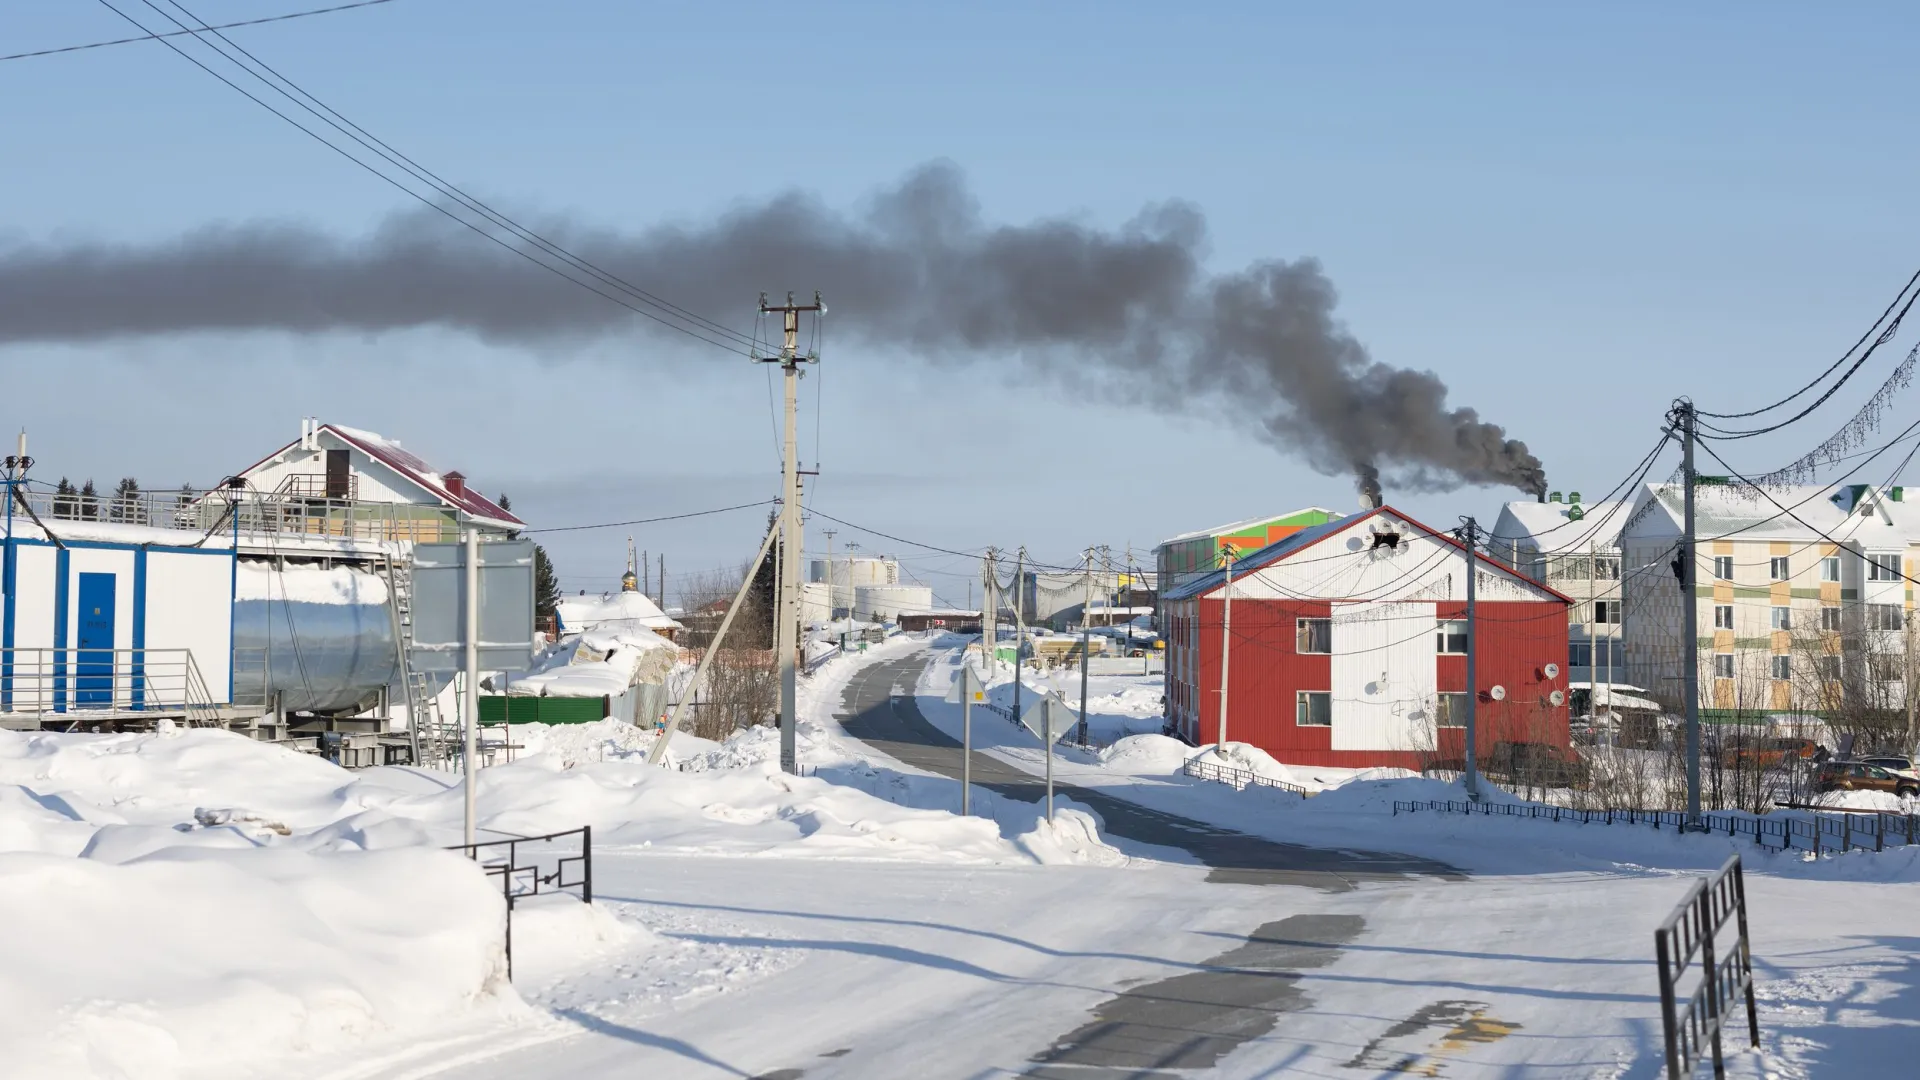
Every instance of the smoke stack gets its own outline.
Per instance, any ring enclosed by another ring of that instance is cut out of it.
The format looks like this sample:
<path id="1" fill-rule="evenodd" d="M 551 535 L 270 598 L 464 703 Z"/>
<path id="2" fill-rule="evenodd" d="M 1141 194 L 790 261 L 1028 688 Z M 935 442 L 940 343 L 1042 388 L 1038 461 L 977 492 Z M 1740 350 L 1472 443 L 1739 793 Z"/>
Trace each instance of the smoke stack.
<path id="1" fill-rule="evenodd" d="M 1383 505 L 1383 491 L 1380 480 L 1379 470 L 1370 464 L 1357 462 L 1354 467 L 1356 475 L 1356 486 L 1360 493 L 1360 502 L 1363 509 L 1372 509 Z"/>
<path id="2" fill-rule="evenodd" d="M 457 471 L 453 471 L 443 475 L 445 489 L 453 496 L 457 498 L 464 498 L 466 491 L 466 479 L 463 474 Z"/>

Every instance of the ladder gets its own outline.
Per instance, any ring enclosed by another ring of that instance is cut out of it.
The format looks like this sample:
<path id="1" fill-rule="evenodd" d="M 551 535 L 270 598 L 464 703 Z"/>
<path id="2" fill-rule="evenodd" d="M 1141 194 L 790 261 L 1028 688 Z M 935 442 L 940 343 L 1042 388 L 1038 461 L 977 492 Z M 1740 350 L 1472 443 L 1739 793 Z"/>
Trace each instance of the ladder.
<path id="1" fill-rule="evenodd" d="M 460 736 L 457 726 L 449 723 L 439 710 L 437 689 L 431 676 L 418 670 L 413 661 L 413 601 L 410 558 L 388 556 L 383 568 L 389 594 L 389 609 L 399 669 L 408 711 L 411 756 L 416 766 L 440 765 L 454 760 Z"/>

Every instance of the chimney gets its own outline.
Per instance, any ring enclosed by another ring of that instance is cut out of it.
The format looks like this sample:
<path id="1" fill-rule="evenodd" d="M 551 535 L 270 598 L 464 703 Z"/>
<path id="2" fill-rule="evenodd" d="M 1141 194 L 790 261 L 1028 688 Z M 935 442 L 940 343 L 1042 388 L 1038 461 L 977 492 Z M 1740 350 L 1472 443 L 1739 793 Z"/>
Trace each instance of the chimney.
<path id="1" fill-rule="evenodd" d="M 466 479 L 463 474 L 457 471 L 453 471 L 443 475 L 444 485 L 449 493 L 457 498 L 464 498 L 466 491 Z"/>

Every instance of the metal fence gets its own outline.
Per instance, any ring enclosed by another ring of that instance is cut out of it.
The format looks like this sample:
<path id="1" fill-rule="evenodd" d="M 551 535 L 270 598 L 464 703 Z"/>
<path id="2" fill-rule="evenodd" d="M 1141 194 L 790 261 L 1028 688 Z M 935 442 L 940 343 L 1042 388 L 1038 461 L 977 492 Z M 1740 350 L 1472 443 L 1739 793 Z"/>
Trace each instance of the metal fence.
<path id="1" fill-rule="evenodd" d="M 1920 815 L 1879 812 L 1815 811 L 1794 815 L 1701 814 L 1693 828 L 1700 832 L 1752 837 L 1756 845 L 1775 850 L 1805 850 L 1817 854 L 1858 849 L 1884 850 L 1888 843 L 1908 846 L 1920 841 Z M 1594 824 L 1648 824 L 1657 829 L 1668 825 L 1680 832 L 1688 829 L 1689 815 L 1680 811 L 1623 809 L 1611 810 L 1587 810 L 1534 804 L 1444 801 L 1394 802 L 1393 814 L 1436 811 Z"/>
<path id="2" fill-rule="evenodd" d="M 225 489 L 203 492 L 191 490 L 161 490 L 91 496 L 53 491 L 38 487 L 20 489 L 20 493 L 42 521 L 58 535 L 62 522 L 104 523 L 230 534 L 237 530 L 243 540 L 307 536 L 417 542 L 453 542 L 459 540 L 460 526 L 454 511 L 435 505 L 375 502 L 313 494 L 310 487 L 291 483 L 301 478 L 291 476 L 288 488 L 272 492 Z"/>
<path id="3" fill-rule="evenodd" d="M 182 716 L 190 725 L 218 723 L 219 711 L 189 649 L 158 649 L 36 648 L 0 648 L 0 715 L 43 722 L 49 715 L 83 723 L 90 715 L 135 716 L 142 714 Z"/>
<path id="4" fill-rule="evenodd" d="M 592 904 L 591 826 L 576 829 L 539 836 L 510 836 L 502 839 L 451 846 L 449 850 L 459 851 L 480 864 L 486 875 L 499 877 L 506 911 L 504 938 L 508 977 L 513 975 L 512 913 L 519 898 L 575 890 L 583 902 Z M 566 854 L 570 837 L 578 840 L 577 854 Z M 568 870 L 573 867 L 578 876 L 569 881 Z M 553 850 L 553 845 L 567 845 L 560 850 Z"/>
<path id="5" fill-rule="evenodd" d="M 1182 768 L 1184 774 L 1192 778 L 1222 782 L 1241 790 L 1251 786 L 1282 791 L 1304 797 L 1310 793 L 1303 787 L 1260 775 L 1249 770 L 1235 768 L 1208 761 L 1202 755 L 1187 759 Z"/>
<path id="6" fill-rule="evenodd" d="M 1725 1077 L 1722 1037 L 1730 1006 L 1743 996 L 1750 1042 L 1757 1050 L 1759 1041 L 1741 859 L 1735 854 L 1711 877 L 1697 880 L 1684 900 L 1655 933 L 1668 1080 L 1686 1080 L 1694 1075 L 1710 1043 L 1715 1078 Z M 1722 954 L 1717 940 L 1730 924 L 1738 929 L 1730 951 Z M 1698 982 L 1682 1003 L 1679 989 L 1692 971 Z"/>

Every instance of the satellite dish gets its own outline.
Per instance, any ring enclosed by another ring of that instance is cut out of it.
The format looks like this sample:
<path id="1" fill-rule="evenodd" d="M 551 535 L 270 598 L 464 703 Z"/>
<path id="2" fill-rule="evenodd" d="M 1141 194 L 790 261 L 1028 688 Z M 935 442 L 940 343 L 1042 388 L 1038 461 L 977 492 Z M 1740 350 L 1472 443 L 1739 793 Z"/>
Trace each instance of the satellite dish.
<path id="1" fill-rule="evenodd" d="M 1548 698 L 1551 705 L 1557 707 L 1565 703 L 1565 693 L 1557 689 L 1550 692 Z"/>
<path id="2" fill-rule="evenodd" d="M 1554 663 L 1548 663 L 1543 667 L 1544 676 L 1548 679 L 1556 678 L 1560 674 L 1560 669 L 1558 665 Z"/>
<path id="3" fill-rule="evenodd" d="M 1488 694 L 1489 698 L 1494 701 L 1500 701 L 1505 699 L 1507 693 L 1505 688 L 1501 685 L 1496 684 L 1489 688 Z"/>
<path id="4" fill-rule="evenodd" d="M 1367 493 L 1363 492 L 1358 497 L 1358 501 L 1359 507 L 1363 510 L 1368 510 L 1373 509 L 1376 505 L 1371 495 Z"/>

